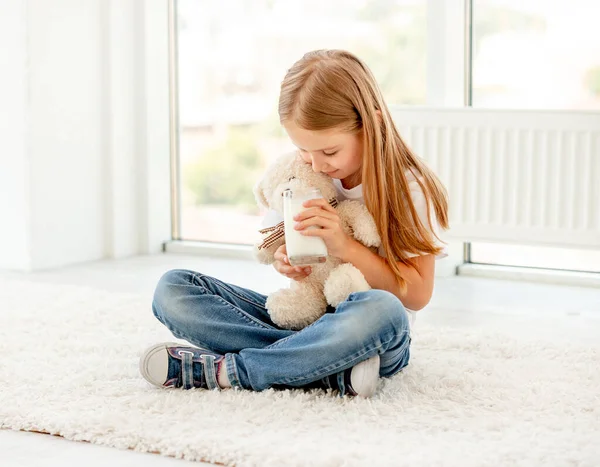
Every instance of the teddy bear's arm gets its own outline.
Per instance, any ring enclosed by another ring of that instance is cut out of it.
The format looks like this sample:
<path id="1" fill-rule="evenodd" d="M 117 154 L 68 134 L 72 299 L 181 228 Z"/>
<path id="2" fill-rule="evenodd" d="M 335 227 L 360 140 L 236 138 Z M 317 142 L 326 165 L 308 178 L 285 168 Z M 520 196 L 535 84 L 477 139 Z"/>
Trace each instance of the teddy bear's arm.
<path id="1" fill-rule="evenodd" d="M 340 203 L 337 208 L 338 214 L 343 224 L 349 228 L 354 238 L 363 244 L 368 247 L 379 247 L 382 243 L 374 220 L 364 204 L 351 200 L 345 200 Z"/>
<path id="2" fill-rule="evenodd" d="M 254 245 L 253 252 L 256 259 L 263 264 L 272 264 L 274 261 L 274 254 L 281 245 L 285 243 L 285 238 L 283 228 L 283 223 L 278 224 L 278 225 L 268 229 L 261 230 L 261 241 Z"/>

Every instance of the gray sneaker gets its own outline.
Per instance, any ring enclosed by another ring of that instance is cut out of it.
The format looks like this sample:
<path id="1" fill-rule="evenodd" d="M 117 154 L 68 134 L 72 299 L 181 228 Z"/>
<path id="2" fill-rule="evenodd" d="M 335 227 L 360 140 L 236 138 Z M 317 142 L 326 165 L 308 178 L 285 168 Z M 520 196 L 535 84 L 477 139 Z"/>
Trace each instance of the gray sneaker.
<path id="1" fill-rule="evenodd" d="M 188 389 L 195 388 L 218 389 L 216 370 L 217 364 L 223 360 L 224 356 L 206 349 L 169 342 L 164 342 L 152 346 L 145 350 L 140 358 L 139 365 L 140 372 L 145 379 L 154 386 L 165 388 L 179 388 Z"/>

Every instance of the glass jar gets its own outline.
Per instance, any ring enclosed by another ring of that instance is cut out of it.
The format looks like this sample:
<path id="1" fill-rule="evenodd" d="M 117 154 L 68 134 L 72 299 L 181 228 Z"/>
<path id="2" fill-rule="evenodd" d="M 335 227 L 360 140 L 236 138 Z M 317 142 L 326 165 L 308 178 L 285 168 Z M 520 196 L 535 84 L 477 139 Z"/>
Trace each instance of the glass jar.
<path id="1" fill-rule="evenodd" d="M 324 240 L 320 237 L 303 235 L 293 227 L 297 222 L 292 218 L 306 209 L 302 204 L 310 199 L 323 198 L 319 189 L 315 188 L 311 188 L 306 190 L 299 190 L 293 191 L 288 189 L 283 193 L 284 221 L 285 241 L 289 263 L 293 266 L 301 266 L 319 263 L 325 261 L 328 253 Z M 310 226 L 305 229 L 319 229 L 319 226 Z"/>

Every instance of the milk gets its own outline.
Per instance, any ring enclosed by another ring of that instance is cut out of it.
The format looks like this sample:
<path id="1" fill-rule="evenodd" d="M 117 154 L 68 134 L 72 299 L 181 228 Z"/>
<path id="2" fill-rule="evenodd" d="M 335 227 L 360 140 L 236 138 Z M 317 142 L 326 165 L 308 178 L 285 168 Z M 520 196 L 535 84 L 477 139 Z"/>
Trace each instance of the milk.
<path id="1" fill-rule="evenodd" d="M 295 230 L 294 226 L 297 222 L 292 218 L 307 208 L 303 207 L 302 203 L 308 200 L 323 197 L 318 189 L 308 189 L 310 190 L 293 192 L 287 189 L 284 193 L 283 205 L 284 209 L 284 228 L 287 253 L 290 264 L 294 266 L 299 266 L 318 263 L 324 261 L 328 253 L 325 243 L 322 238 L 311 236 L 303 236 L 299 230 Z M 305 229 L 319 229 L 319 226 L 310 226 Z"/>

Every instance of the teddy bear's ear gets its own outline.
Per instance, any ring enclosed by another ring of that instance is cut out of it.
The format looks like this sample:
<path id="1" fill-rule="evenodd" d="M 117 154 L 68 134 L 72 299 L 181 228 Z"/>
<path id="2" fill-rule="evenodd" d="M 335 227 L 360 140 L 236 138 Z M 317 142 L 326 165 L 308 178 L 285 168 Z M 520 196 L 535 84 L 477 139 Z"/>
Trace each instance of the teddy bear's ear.
<path id="1" fill-rule="evenodd" d="M 276 186 L 293 174 L 292 165 L 294 160 L 299 154 L 295 152 L 293 153 L 286 153 L 272 161 L 267 167 L 261 178 L 254 187 L 253 192 L 256 200 L 258 204 L 267 208 L 271 207 L 272 200 L 270 199 Z"/>
<path id="2" fill-rule="evenodd" d="M 256 200 L 259 205 L 265 207 L 265 208 L 269 208 L 269 207 L 264 191 L 264 178 L 257 182 L 253 189 L 253 192 Z"/>

